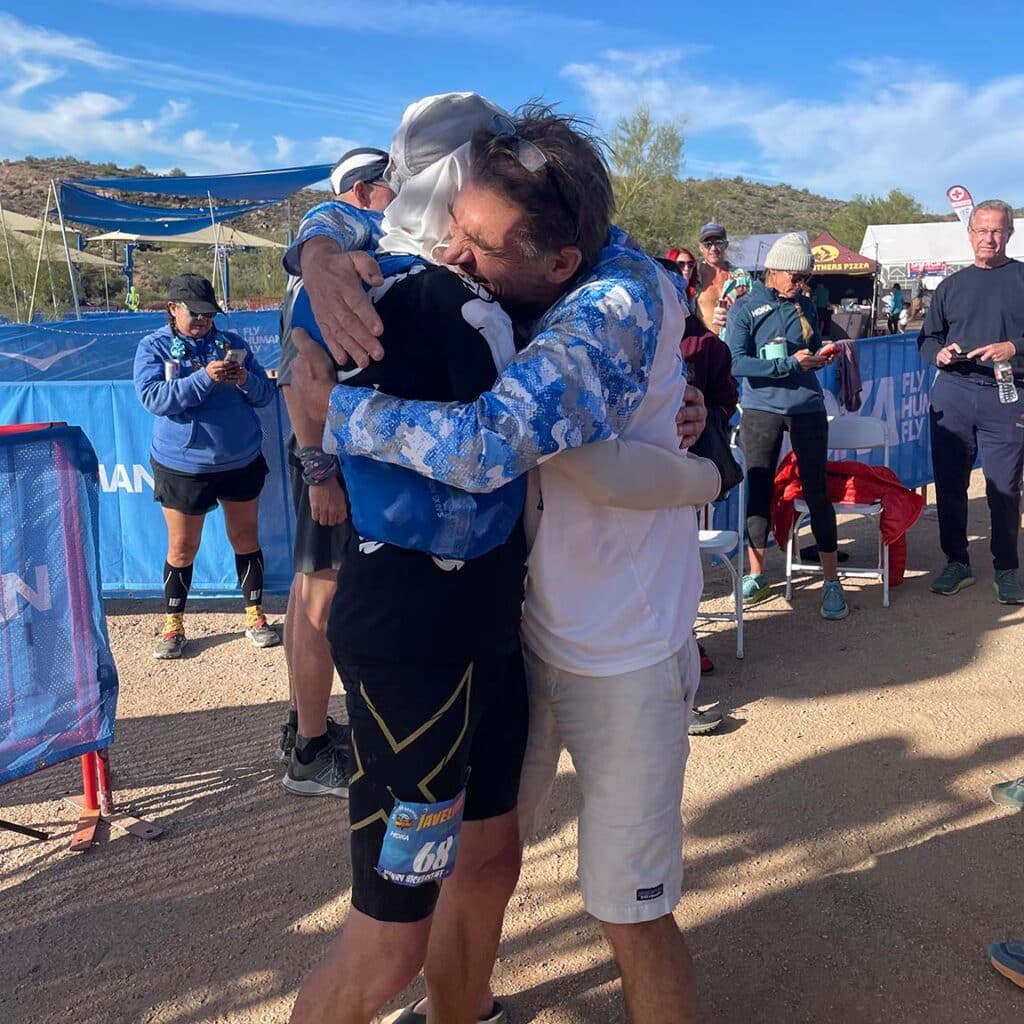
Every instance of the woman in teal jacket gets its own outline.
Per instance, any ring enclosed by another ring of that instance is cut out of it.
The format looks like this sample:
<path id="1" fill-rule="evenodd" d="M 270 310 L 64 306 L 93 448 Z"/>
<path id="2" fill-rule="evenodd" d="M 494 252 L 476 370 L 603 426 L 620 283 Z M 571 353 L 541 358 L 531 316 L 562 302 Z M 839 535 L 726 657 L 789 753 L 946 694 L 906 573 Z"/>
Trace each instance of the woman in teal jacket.
<path id="1" fill-rule="evenodd" d="M 268 469 L 261 451 L 262 430 L 255 410 L 272 402 L 274 387 L 240 335 L 216 329 L 213 317 L 220 311 L 211 283 L 197 274 L 182 274 L 171 281 L 168 293 L 168 324 L 141 340 L 134 361 L 134 383 L 141 403 L 155 418 L 151 451 L 155 498 L 162 506 L 168 530 L 168 551 L 164 570 L 165 626 L 153 656 L 159 659 L 179 658 L 185 649 L 184 611 L 206 514 L 221 503 L 245 603 L 246 635 L 256 647 L 271 647 L 281 641 L 262 613 L 263 557 L 258 538 L 258 501 Z"/>
<path id="2" fill-rule="evenodd" d="M 813 301 L 801 293 L 812 272 L 814 258 L 804 237 L 789 233 L 774 242 L 765 259 L 765 282 L 759 282 L 729 310 L 725 339 L 732 353 L 732 376 L 742 381 L 740 439 L 748 466 L 747 530 L 749 541 L 750 574 L 743 581 L 744 601 L 753 605 L 770 594 L 764 569 L 774 479 L 784 432 L 789 432 L 825 580 L 821 613 L 826 619 L 843 619 L 849 612 L 837 574 L 836 513 L 827 495 L 826 478 L 828 425 L 822 390 L 814 371 L 828 364 L 835 356 L 834 347 L 823 349 Z"/>

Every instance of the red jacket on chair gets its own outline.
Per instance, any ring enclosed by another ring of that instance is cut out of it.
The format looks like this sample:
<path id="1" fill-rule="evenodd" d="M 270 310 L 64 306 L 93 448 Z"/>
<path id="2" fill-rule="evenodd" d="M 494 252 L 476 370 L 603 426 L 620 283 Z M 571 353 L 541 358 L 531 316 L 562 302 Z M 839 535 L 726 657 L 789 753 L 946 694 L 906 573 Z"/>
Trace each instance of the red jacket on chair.
<path id="1" fill-rule="evenodd" d="M 926 503 L 922 496 L 904 486 L 892 469 L 851 461 L 830 461 L 827 465 L 827 495 L 833 503 L 870 504 L 880 500 L 881 506 L 880 527 L 883 538 L 890 548 L 890 586 L 898 586 L 903 580 L 906 563 L 906 533 L 917 521 Z M 803 497 L 796 457 L 791 451 L 780 463 L 776 475 L 772 503 L 772 530 L 780 549 L 784 549 L 794 524 L 794 500 Z"/>

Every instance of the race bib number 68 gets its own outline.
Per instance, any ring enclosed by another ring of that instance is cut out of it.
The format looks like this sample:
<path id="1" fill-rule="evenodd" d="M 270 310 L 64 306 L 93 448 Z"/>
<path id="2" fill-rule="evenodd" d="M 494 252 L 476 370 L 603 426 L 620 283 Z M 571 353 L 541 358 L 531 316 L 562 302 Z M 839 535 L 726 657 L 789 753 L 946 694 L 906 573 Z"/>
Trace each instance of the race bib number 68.
<path id="1" fill-rule="evenodd" d="M 396 802 L 388 821 L 384 841 L 376 870 L 385 879 L 402 885 L 411 886 L 440 881 L 449 876 L 454 869 L 465 801 L 465 789 L 450 800 L 434 803 Z"/>

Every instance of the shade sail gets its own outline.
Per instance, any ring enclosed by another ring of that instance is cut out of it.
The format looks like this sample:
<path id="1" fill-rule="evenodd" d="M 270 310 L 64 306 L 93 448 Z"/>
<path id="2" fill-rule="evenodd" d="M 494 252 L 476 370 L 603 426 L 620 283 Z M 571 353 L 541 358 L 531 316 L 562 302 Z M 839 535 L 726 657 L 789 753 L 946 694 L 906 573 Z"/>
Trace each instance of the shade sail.
<path id="1" fill-rule="evenodd" d="M 333 164 L 321 164 L 273 170 L 224 175 L 164 176 L 121 178 L 74 179 L 74 184 L 112 189 L 118 191 L 205 198 L 209 195 L 216 199 L 233 201 L 244 200 L 281 201 L 300 189 L 329 179 Z"/>
<path id="2" fill-rule="evenodd" d="M 68 255 L 73 263 L 80 266 L 103 267 L 120 270 L 120 264 L 105 258 L 73 248 L 68 247 Z M 44 256 L 54 262 L 64 263 L 65 257 L 65 249 L 60 240 L 51 236 L 47 241 L 44 251 Z M 34 252 L 38 251 L 39 239 L 28 234 L 17 232 L 11 232 L 8 236 L 9 240 L 27 247 Z"/>
<path id="3" fill-rule="evenodd" d="M 9 231 L 16 231 L 30 233 L 40 233 L 44 227 L 49 231 L 60 232 L 60 226 L 56 223 L 49 223 L 44 225 L 44 222 L 34 217 L 23 215 L 3 208 L 2 215 L 3 226 Z"/>
<path id="4" fill-rule="evenodd" d="M 164 235 L 115 231 L 91 237 L 86 241 L 90 244 L 95 242 L 112 241 L 129 243 L 148 242 L 157 242 L 171 244 L 197 244 L 211 246 L 217 244 L 225 247 L 250 248 L 285 248 L 283 244 L 224 225 L 215 228 L 208 223 L 203 229 L 170 237 Z"/>
<path id="5" fill-rule="evenodd" d="M 814 256 L 814 273 L 818 275 L 831 274 L 856 275 L 871 275 L 877 272 L 878 266 L 876 261 L 854 251 L 841 243 L 827 231 L 823 231 L 812 244 L 811 248 Z"/>
<path id="6" fill-rule="evenodd" d="M 129 203 L 99 195 L 73 185 L 62 183 L 60 187 L 61 212 L 66 220 L 110 230 L 139 231 L 151 224 L 153 234 L 167 235 L 196 230 L 211 222 L 222 222 L 275 204 L 275 200 L 215 206 L 176 208 L 158 207 Z"/>

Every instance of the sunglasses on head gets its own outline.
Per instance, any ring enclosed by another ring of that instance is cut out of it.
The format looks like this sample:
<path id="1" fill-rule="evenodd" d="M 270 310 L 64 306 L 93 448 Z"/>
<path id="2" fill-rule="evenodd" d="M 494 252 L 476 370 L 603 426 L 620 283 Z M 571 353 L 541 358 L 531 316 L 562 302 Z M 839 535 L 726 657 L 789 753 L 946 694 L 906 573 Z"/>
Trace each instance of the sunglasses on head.
<path id="1" fill-rule="evenodd" d="M 545 154 L 536 144 L 520 136 L 513 121 L 504 114 L 495 114 L 491 119 L 489 130 L 496 142 L 526 170 L 532 173 L 544 171 L 557 201 L 573 228 L 573 235 L 569 244 L 574 245 L 579 242 L 579 229 L 578 218 L 568 203 Z"/>

